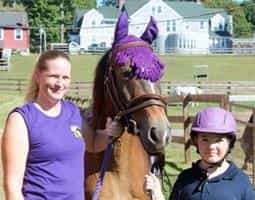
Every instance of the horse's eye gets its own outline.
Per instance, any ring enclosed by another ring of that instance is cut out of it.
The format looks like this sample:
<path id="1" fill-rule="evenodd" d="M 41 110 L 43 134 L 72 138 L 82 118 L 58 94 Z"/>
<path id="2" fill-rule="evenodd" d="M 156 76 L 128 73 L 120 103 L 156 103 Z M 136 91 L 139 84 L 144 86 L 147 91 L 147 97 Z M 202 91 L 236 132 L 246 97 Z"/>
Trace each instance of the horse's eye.
<path id="1" fill-rule="evenodd" d="M 133 73 L 130 69 L 129 71 L 125 71 L 122 73 L 123 77 L 123 78 L 128 79 L 132 79 L 133 75 Z"/>

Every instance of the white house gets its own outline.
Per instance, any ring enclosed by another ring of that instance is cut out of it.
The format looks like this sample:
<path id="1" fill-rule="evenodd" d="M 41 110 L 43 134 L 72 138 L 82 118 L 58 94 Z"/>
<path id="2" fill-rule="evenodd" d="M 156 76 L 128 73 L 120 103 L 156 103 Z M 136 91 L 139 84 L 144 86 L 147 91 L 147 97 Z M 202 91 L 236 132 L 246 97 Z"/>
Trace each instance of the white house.
<path id="1" fill-rule="evenodd" d="M 140 36 L 149 20 L 150 16 L 152 16 L 156 19 L 159 29 L 159 33 L 158 38 L 154 44 L 154 50 L 158 51 L 160 54 L 171 53 L 205 54 L 232 47 L 232 16 L 228 15 L 227 12 L 222 9 L 215 9 L 205 8 L 202 4 L 193 2 L 180 2 L 157 0 L 128 0 L 125 5 L 129 15 L 129 33 Z M 96 9 L 86 10 L 76 10 L 73 25 L 73 32 L 70 37 L 71 41 L 76 41 L 84 51 L 93 50 L 93 48 L 97 48 L 101 49 L 110 48 L 113 40 L 115 24 L 120 10 L 116 7 L 104 6 Z"/>

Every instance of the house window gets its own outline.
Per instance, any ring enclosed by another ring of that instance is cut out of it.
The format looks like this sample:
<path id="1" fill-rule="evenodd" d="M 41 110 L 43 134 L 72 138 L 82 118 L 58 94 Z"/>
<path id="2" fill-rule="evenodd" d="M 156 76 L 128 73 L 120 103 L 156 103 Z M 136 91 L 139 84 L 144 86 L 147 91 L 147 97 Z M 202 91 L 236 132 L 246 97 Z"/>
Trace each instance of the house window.
<path id="1" fill-rule="evenodd" d="M 155 14 L 156 9 L 155 6 L 152 6 L 152 15 L 156 15 Z"/>
<path id="2" fill-rule="evenodd" d="M 222 31 L 223 31 L 223 25 L 221 24 L 219 24 L 219 30 Z"/>
<path id="3" fill-rule="evenodd" d="M 204 21 L 200 21 L 200 29 L 204 29 L 205 28 L 204 25 Z"/>
<path id="4" fill-rule="evenodd" d="M 158 6 L 158 13 L 161 13 L 162 11 L 162 10 L 161 6 Z"/>
<path id="5" fill-rule="evenodd" d="M 186 40 L 184 38 L 183 43 L 183 48 L 186 48 Z"/>
<path id="6" fill-rule="evenodd" d="M 168 20 L 166 26 L 166 31 L 169 32 L 170 32 L 171 26 L 170 28 L 171 23 L 170 20 Z"/>
<path id="7" fill-rule="evenodd" d="M 182 39 L 179 39 L 179 48 L 182 48 Z"/>
<path id="8" fill-rule="evenodd" d="M 0 28 L 0 40 L 3 40 L 4 38 L 4 32 L 2 28 Z"/>
<path id="9" fill-rule="evenodd" d="M 23 34 L 22 29 L 15 29 L 15 40 L 22 40 L 23 38 Z"/>
<path id="10" fill-rule="evenodd" d="M 92 20 L 92 26 L 95 26 L 96 25 L 96 21 L 94 20 Z"/>
<path id="11" fill-rule="evenodd" d="M 176 20 L 173 20 L 172 25 L 172 31 L 175 32 L 176 32 Z"/>

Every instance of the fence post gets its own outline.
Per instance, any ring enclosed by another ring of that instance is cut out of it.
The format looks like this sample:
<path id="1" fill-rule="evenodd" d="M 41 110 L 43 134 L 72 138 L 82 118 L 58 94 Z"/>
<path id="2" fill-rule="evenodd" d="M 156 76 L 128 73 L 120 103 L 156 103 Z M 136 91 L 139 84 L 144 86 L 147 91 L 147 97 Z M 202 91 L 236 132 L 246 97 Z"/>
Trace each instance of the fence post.
<path id="1" fill-rule="evenodd" d="M 18 79 L 18 88 L 17 89 L 20 95 L 22 93 L 21 84 L 21 79 Z"/>
<path id="2" fill-rule="evenodd" d="M 184 124 L 183 122 L 184 136 L 184 142 L 185 158 L 185 163 L 190 164 L 191 162 L 191 142 L 189 134 L 189 126 L 190 122 L 188 106 L 189 106 L 190 99 L 190 95 L 189 95 L 185 97 L 183 101 L 183 116 Z"/>

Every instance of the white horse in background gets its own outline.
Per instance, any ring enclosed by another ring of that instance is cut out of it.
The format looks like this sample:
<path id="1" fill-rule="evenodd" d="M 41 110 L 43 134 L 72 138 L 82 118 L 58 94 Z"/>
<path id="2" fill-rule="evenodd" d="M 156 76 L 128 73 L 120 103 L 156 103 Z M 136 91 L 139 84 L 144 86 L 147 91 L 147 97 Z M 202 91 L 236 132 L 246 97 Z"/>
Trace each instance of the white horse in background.
<path id="1" fill-rule="evenodd" d="M 202 89 L 194 86 L 177 86 L 172 88 L 170 93 L 173 95 L 184 96 L 184 97 L 188 95 L 196 95 L 201 94 L 203 93 Z M 193 102 L 191 103 L 192 107 L 197 106 L 198 106 L 198 103 L 197 102 Z"/>

